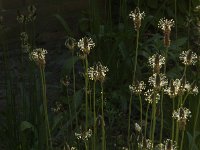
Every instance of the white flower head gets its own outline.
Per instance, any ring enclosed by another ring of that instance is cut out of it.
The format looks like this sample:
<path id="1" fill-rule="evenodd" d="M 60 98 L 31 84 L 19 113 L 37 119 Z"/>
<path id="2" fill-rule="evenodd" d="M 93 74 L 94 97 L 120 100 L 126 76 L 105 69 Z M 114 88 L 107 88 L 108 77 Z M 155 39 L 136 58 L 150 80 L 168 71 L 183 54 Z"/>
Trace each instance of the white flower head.
<path id="1" fill-rule="evenodd" d="M 133 93 L 137 94 L 141 94 L 142 91 L 145 90 L 146 85 L 145 85 L 144 81 L 139 81 L 141 82 L 137 81 L 135 84 L 129 85 L 129 90 Z"/>
<path id="2" fill-rule="evenodd" d="M 88 131 L 81 133 L 75 133 L 76 138 L 79 140 L 88 141 L 88 140 L 92 135 L 92 131 L 90 128 Z"/>
<path id="3" fill-rule="evenodd" d="M 172 19 L 161 18 L 159 21 L 158 26 L 158 28 L 162 29 L 164 32 L 171 31 L 171 26 L 172 28 L 175 24 L 174 20 Z"/>
<path id="4" fill-rule="evenodd" d="M 83 38 L 79 40 L 78 45 L 78 46 L 82 52 L 86 55 L 88 55 L 89 54 L 91 49 L 94 48 L 95 44 L 91 38 L 83 37 Z"/>
<path id="5" fill-rule="evenodd" d="M 185 130 L 186 123 L 191 116 L 191 111 L 190 110 L 186 108 L 181 107 L 179 108 L 176 110 L 175 109 L 172 115 L 173 118 L 176 119 L 179 125 L 179 129 L 181 130 Z"/>
<path id="6" fill-rule="evenodd" d="M 155 100 L 157 104 L 160 99 L 160 94 L 159 93 L 155 93 L 153 89 L 149 89 L 143 94 L 145 95 L 145 99 L 148 103 L 152 104 L 154 100 Z"/>
<path id="7" fill-rule="evenodd" d="M 160 73 L 160 70 L 165 63 L 165 57 L 163 57 L 163 56 L 158 54 L 157 52 L 156 54 L 155 54 L 149 58 L 149 64 L 152 69 L 153 69 L 153 73 Z"/>
<path id="8" fill-rule="evenodd" d="M 39 48 L 35 49 L 31 52 L 30 52 L 29 56 L 30 60 L 36 61 L 35 62 L 39 65 L 40 65 L 44 66 L 46 62 L 45 61 L 45 55 L 47 54 L 47 50 L 46 50 L 42 48 Z"/>
<path id="9" fill-rule="evenodd" d="M 167 86 L 168 82 L 168 81 L 165 75 L 161 73 L 159 74 L 155 73 L 150 77 L 149 78 L 149 84 L 154 87 L 154 89 L 159 91 L 160 89 Z"/>
<path id="10" fill-rule="evenodd" d="M 135 30 L 138 31 L 141 25 L 141 20 L 145 17 L 145 13 L 144 12 L 140 12 L 140 10 L 137 6 L 136 8 L 133 12 L 132 10 L 129 15 L 131 19 L 132 18 L 133 19 Z"/>
<path id="11" fill-rule="evenodd" d="M 195 65 L 197 61 L 198 58 L 196 53 L 195 53 L 190 50 L 186 51 L 183 51 L 180 55 L 179 57 L 181 61 L 184 65 Z"/>

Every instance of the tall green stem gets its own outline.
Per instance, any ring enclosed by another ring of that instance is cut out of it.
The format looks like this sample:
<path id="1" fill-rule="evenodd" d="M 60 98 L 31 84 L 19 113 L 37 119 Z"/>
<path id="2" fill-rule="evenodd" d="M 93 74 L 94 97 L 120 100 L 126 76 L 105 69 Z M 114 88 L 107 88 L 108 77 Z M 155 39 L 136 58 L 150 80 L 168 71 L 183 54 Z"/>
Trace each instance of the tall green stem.
<path id="1" fill-rule="evenodd" d="M 104 113 L 104 99 L 103 94 L 104 90 L 103 89 L 103 82 L 101 82 L 101 106 L 102 120 L 102 150 L 106 150 L 106 146 L 105 135 L 105 128 Z"/>
<path id="2" fill-rule="evenodd" d="M 142 108 L 142 101 L 140 93 L 139 95 L 140 107 L 140 125 L 142 129 L 142 111 L 143 113 Z"/>
<path id="3" fill-rule="evenodd" d="M 86 55 L 85 64 L 85 104 L 86 118 L 86 130 L 87 132 L 88 124 L 88 71 L 87 73 L 88 67 L 88 60 Z"/>
<path id="4" fill-rule="evenodd" d="M 131 149 L 130 146 L 130 126 L 131 114 L 131 110 L 132 106 L 131 108 L 132 104 L 132 92 L 131 94 L 129 104 L 129 110 L 128 123 L 128 135 L 127 142 L 128 140 L 129 149 Z"/>
<path id="5" fill-rule="evenodd" d="M 93 113 L 94 121 L 94 125 L 93 129 L 94 127 L 93 141 L 93 149 L 95 150 L 96 148 L 96 96 L 95 98 L 96 94 L 95 96 L 96 92 L 96 81 L 94 81 L 93 86 Z"/>
<path id="6" fill-rule="evenodd" d="M 74 54 L 74 49 L 72 53 L 73 61 L 73 91 L 74 97 L 76 92 L 76 87 L 75 83 L 76 83 L 75 71 L 75 67 Z M 76 128 L 78 126 L 78 122 L 76 108 L 76 102 L 74 99 L 74 108 L 75 112 L 76 124 Z"/>
<path id="7" fill-rule="evenodd" d="M 151 104 L 148 103 L 146 112 L 145 121 L 145 134 L 144 135 L 147 140 L 146 134 L 147 126 L 148 121 L 147 123 L 148 115 L 149 105 Z"/>
<path id="8" fill-rule="evenodd" d="M 174 140 L 174 118 L 172 116 L 172 137 L 171 138 L 173 142 Z M 175 101 L 174 103 L 175 99 L 174 97 L 172 101 L 173 103 L 173 110 L 172 111 L 176 110 L 175 109 Z"/>
<path id="9" fill-rule="evenodd" d="M 152 143 L 154 143 L 154 136 L 155 132 L 156 120 L 156 101 L 155 97 L 156 93 L 154 93 L 154 97 L 153 106 L 153 125 L 152 130 L 152 134 L 151 138 L 152 136 L 151 140 L 152 138 Z"/>
<path id="10" fill-rule="evenodd" d="M 139 30 L 137 30 L 136 44 L 136 52 L 135 57 L 134 70 L 133 79 L 133 83 L 135 80 L 135 76 L 137 68 L 137 61 L 138 53 L 139 39 Z"/>
<path id="11" fill-rule="evenodd" d="M 182 132 L 182 136 L 180 149 L 181 150 L 183 149 L 184 135 L 184 129 Z"/>
<path id="12" fill-rule="evenodd" d="M 199 93 L 199 98 L 198 102 L 197 111 L 195 118 L 193 129 L 193 137 L 194 137 L 192 141 L 192 149 L 195 141 L 195 133 L 198 120 L 200 111 L 200 95 Z"/>
<path id="13" fill-rule="evenodd" d="M 46 82 L 45 78 L 44 67 L 42 66 L 40 66 L 40 70 L 42 83 L 42 91 L 43 101 L 44 113 L 45 117 L 46 133 L 46 139 L 47 149 L 53 150 L 51 149 L 53 149 L 52 145 L 52 141 L 51 136 L 50 129 L 48 116 L 47 105 L 48 101 L 47 103 L 46 92 Z M 50 144 L 50 148 L 49 146 Z"/>

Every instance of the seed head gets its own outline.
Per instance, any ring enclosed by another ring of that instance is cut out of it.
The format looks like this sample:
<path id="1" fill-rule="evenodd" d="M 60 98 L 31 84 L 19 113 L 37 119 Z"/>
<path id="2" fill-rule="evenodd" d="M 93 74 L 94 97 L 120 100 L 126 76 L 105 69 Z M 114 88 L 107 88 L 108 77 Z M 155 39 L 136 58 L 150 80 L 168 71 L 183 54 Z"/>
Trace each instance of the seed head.
<path id="1" fill-rule="evenodd" d="M 173 98 L 177 96 L 179 91 L 179 84 L 178 86 L 177 81 L 171 80 L 169 85 L 170 86 L 166 88 L 165 87 L 164 92 L 170 96 L 170 98 Z"/>
<path id="2" fill-rule="evenodd" d="M 36 7 L 34 5 L 30 5 L 30 7 L 29 5 L 27 9 L 28 13 L 27 14 L 23 14 L 19 11 L 18 10 L 17 21 L 21 24 L 26 24 L 32 22 L 34 22 L 36 18 Z"/>
<path id="3" fill-rule="evenodd" d="M 137 81 L 135 84 L 129 85 L 129 90 L 133 93 L 138 94 L 136 95 L 141 94 L 142 91 L 145 90 L 146 85 L 145 85 L 144 81 L 139 81 L 141 82 Z"/>
<path id="4" fill-rule="evenodd" d="M 84 142 L 87 141 L 88 141 L 88 140 L 92 135 L 92 131 L 90 128 L 89 130 L 81 133 L 75 133 L 76 138 L 79 140 L 83 140 Z"/>
<path id="5" fill-rule="evenodd" d="M 179 125 L 179 129 L 181 130 L 185 130 L 186 122 L 188 119 L 189 118 L 191 117 L 191 111 L 190 110 L 186 108 L 180 107 L 180 108 L 174 111 L 172 115 L 173 118 L 176 119 Z"/>
<path id="6" fill-rule="evenodd" d="M 91 80 L 103 82 L 105 79 L 106 73 L 110 70 L 106 67 L 108 66 L 103 66 L 99 61 L 95 66 L 91 67 L 88 68 L 88 73 L 87 71 L 89 79 Z"/>
<path id="7" fill-rule="evenodd" d="M 165 63 L 165 57 L 163 57 L 163 56 L 158 54 L 157 52 L 156 54 L 155 54 L 149 58 L 149 64 L 152 69 L 153 67 L 153 73 L 158 73 L 159 75 L 160 71 L 160 70 Z"/>
<path id="8" fill-rule="evenodd" d="M 88 55 L 89 54 L 91 49 L 94 48 L 95 44 L 91 38 L 83 37 L 85 38 L 80 39 L 78 43 L 78 46 L 83 53 L 84 55 Z"/>
<path id="9" fill-rule="evenodd" d="M 149 84 L 154 87 L 154 89 L 158 91 L 162 89 L 160 88 L 166 87 L 168 83 L 168 81 L 165 75 L 161 73 L 159 74 L 155 73 L 150 77 L 149 78 Z"/>
<path id="10" fill-rule="evenodd" d="M 31 53 L 30 51 L 29 56 L 30 60 L 36 61 L 35 62 L 36 64 L 40 66 L 45 66 L 46 63 L 45 58 L 46 53 L 47 55 L 47 50 L 46 50 L 42 48 L 36 48 L 38 49 L 34 49 Z"/>
<path id="11" fill-rule="evenodd" d="M 139 134 L 141 132 L 141 128 L 139 124 L 137 123 L 135 123 L 135 129 Z"/>
<path id="12" fill-rule="evenodd" d="M 159 93 L 155 93 L 153 89 L 149 89 L 143 94 L 145 95 L 145 99 L 148 103 L 152 104 L 154 100 L 155 100 L 157 104 L 160 99 L 160 94 Z"/>
<path id="13" fill-rule="evenodd" d="M 65 42 L 65 46 L 71 51 L 73 52 L 74 51 L 77 44 L 76 40 L 74 38 L 70 37 L 68 38 L 67 38 Z"/>
<path id="14" fill-rule="evenodd" d="M 171 42 L 170 37 L 171 31 L 171 27 L 175 26 L 173 25 L 175 24 L 173 19 L 168 20 L 168 19 L 163 18 L 161 19 L 160 19 L 158 24 L 158 28 L 162 29 L 164 34 L 164 45 L 165 47 L 169 47 L 170 45 L 170 40 Z"/>
<path id="15" fill-rule="evenodd" d="M 141 24 L 141 20 L 144 18 L 145 14 L 144 12 L 140 12 L 140 10 L 137 6 L 134 11 L 135 12 L 131 11 L 129 15 L 131 19 L 132 17 L 134 24 L 134 26 L 136 31 L 139 31 Z"/>
<path id="16" fill-rule="evenodd" d="M 31 44 L 30 46 L 28 39 L 29 40 L 28 34 L 26 32 L 22 32 L 20 35 L 21 45 L 21 47 L 24 51 L 25 52 L 27 53 L 30 52 L 31 48 Z"/>
<path id="17" fill-rule="evenodd" d="M 138 148 L 141 149 L 145 150 L 149 150 L 153 149 L 153 144 L 151 140 L 150 139 L 146 139 L 146 138 L 142 136 L 142 137 L 137 139 L 138 141 Z"/>
<path id="18" fill-rule="evenodd" d="M 197 54 L 193 52 L 190 50 L 186 51 L 183 51 L 180 55 L 179 57 L 183 64 L 188 66 L 189 65 L 195 65 L 195 62 L 196 64 L 198 57 L 197 59 Z"/>

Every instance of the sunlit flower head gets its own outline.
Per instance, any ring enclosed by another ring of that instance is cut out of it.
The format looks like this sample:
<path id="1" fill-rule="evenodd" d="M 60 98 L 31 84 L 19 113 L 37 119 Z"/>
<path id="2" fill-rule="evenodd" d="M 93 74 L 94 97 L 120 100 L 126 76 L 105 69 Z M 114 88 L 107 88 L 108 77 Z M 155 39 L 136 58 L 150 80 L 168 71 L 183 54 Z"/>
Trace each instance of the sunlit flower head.
<path id="1" fill-rule="evenodd" d="M 164 150 L 177 150 L 177 146 L 176 142 L 169 139 L 168 139 L 164 141 Z"/>
<path id="2" fill-rule="evenodd" d="M 65 44 L 66 47 L 73 52 L 74 51 L 77 44 L 76 40 L 74 38 L 70 37 L 66 39 Z"/>
<path id="3" fill-rule="evenodd" d="M 135 30 L 138 31 L 141 25 L 141 20 L 145 17 L 145 13 L 144 12 L 140 12 L 140 10 L 137 6 L 136 8 L 133 12 L 132 10 L 129 15 L 131 19 L 132 18 L 133 19 Z"/>
<path id="4" fill-rule="evenodd" d="M 135 129 L 139 134 L 141 131 L 141 126 L 137 123 L 135 123 Z"/>
<path id="5" fill-rule="evenodd" d="M 43 66 L 46 64 L 45 57 L 46 53 L 47 55 L 47 50 L 46 50 L 42 48 L 36 48 L 38 49 L 34 49 L 31 53 L 30 51 L 29 57 L 31 61 L 32 60 L 36 62 L 36 64 L 38 64 L 39 66 Z"/>
<path id="6" fill-rule="evenodd" d="M 27 33 L 26 32 L 22 32 L 21 34 L 20 32 L 21 47 L 24 51 L 24 52 L 28 53 L 26 52 L 30 52 L 31 48 L 31 45 L 29 43 L 29 38 Z"/>
<path id="7" fill-rule="evenodd" d="M 197 85 L 193 83 L 189 88 L 188 90 L 189 94 L 197 95 L 198 93 L 198 86 Z"/>
<path id="8" fill-rule="evenodd" d="M 181 130 L 185 130 L 186 123 L 189 117 L 190 119 L 191 115 L 191 111 L 190 110 L 186 108 L 181 107 L 179 108 L 176 110 L 175 109 L 172 115 L 173 118 L 176 119 L 179 125 L 179 129 Z"/>
<path id="9" fill-rule="evenodd" d="M 191 90 L 191 86 L 189 82 L 187 81 L 185 76 L 180 79 L 176 79 L 173 83 L 173 84 L 178 90 L 178 95 L 180 95 L 180 96 L 184 94 L 186 93 L 184 92 L 189 92 Z"/>
<path id="10" fill-rule="evenodd" d="M 186 51 L 183 51 L 180 55 L 179 57 L 181 61 L 184 65 L 195 65 L 195 62 L 196 64 L 198 57 L 197 59 L 197 54 L 193 52 L 190 50 Z"/>
<path id="11" fill-rule="evenodd" d="M 160 94 L 159 93 L 155 93 L 153 89 L 149 89 L 143 94 L 145 95 L 145 99 L 148 103 L 152 104 L 155 99 L 155 101 L 157 104 L 160 99 Z"/>
<path id="12" fill-rule="evenodd" d="M 82 52 L 86 55 L 88 55 L 89 54 L 91 49 L 94 48 L 95 44 L 91 38 L 83 37 L 83 38 L 79 40 L 78 45 L 78 46 Z"/>
<path id="13" fill-rule="evenodd" d="M 36 11 L 36 7 L 34 5 L 30 5 L 29 7 L 28 5 L 27 11 L 29 11 L 25 14 L 23 14 L 19 11 L 18 10 L 17 21 L 21 24 L 26 24 L 32 22 L 34 22 L 36 18 L 36 14 L 37 16 Z"/>
<path id="14" fill-rule="evenodd" d="M 170 98 L 173 98 L 177 96 L 179 91 L 179 82 L 177 85 L 177 79 L 176 81 L 172 80 L 171 80 L 169 84 L 169 87 L 165 88 L 164 91 L 164 92 L 170 96 Z"/>
<path id="15" fill-rule="evenodd" d="M 138 144 L 138 148 L 144 150 L 152 150 L 153 148 L 153 144 L 151 140 L 149 139 L 147 139 L 141 135 L 139 135 L 139 137 L 137 139 Z"/>
<path id="16" fill-rule="evenodd" d="M 92 131 L 90 128 L 89 130 L 81 133 L 75 133 L 75 135 L 78 140 L 88 141 L 88 140 L 92 135 Z"/>
<path id="17" fill-rule="evenodd" d="M 101 82 L 103 82 L 105 79 L 106 73 L 110 70 L 106 67 L 108 66 L 103 66 L 99 61 L 97 64 L 92 67 L 89 67 L 88 69 L 88 73 L 87 71 L 89 79 L 92 80 L 97 81 L 97 80 Z"/>
<path id="18" fill-rule="evenodd" d="M 160 73 L 160 70 L 165 63 L 165 57 L 163 57 L 163 56 L 158 54 L 157 52 L 156 54 L 155 54 L 149 58 L 149 64 L 152 69 L 153 67 L 153 73 Z"/>
<path id="19" fill-rule="evenodd" d="M 168 30 L 171 31 L 171 26 L 172 28 L 175 24 L 174 20 L 172 19 L 169 20 L 165 18 L 162 18 L 159 20 L 158 27 L 164 31 L 165 33 L 167 29 Z"/>
<path id="20" fill-rule="evenodd" d="M 161 73 L 159 74 L 156 73 L 154 74 L 150 77 L 149 78 L 149 84 L 154 87 L 154 89 L 158 91 L 162 89 L 160 88 L 166 87 L 168 83 L 168 81 L 165 75 Z"/>
<path id="21" fill-rule="evenodd" d="M 144 91 L 146 86 L 144 82 L 142 81 L 139 82 L 138 80 L 137 82 L 131 85 L 129 85 L 129 90 L 133 93 L 137 94 L 141 94 L 142 91 Z"/>
<path id="22" fill-rule="evenodd" d="M 169 47 L 170 45 L 171 40 L 170 39 L 171 29 L 174 25 L 175 23 L 173 19 L 168 20 L 168 19 L 163 18 L 161 19 L 160 19 L 158 24 L 158 28 L 162 29 L 164 34 L 164 45 L 165 47 Z"/>

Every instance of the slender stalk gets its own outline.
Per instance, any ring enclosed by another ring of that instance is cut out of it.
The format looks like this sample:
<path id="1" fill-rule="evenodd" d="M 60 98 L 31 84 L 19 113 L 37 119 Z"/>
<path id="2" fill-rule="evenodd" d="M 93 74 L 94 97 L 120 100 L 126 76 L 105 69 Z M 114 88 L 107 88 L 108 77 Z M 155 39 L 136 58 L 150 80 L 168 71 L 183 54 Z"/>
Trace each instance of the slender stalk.
<path id="1" fill-rule="evenodd" d="M 148 116 L 149 104 L 148 102 L 146 113 L 145 117 L 146 115 L 145 120 L 145 134 L 144 135 L 147 140 L 146 134 L 147 126 L 148 121 L 147 123 Z"/>
<path id="2" fill-rule="evenodd" d="M 73 91 L 75 97 L 76 89 L 76 83 L 75 85 L 76 82 L 75 69 L 74 54 L 74 49 L 72 53 L 73 61 L 72 59 L 73 63 Z M 76 124 L 76 128 L 78 126 L 78 122 L 76 108 L 76 102 L 74 99 L 74 108 L 75 112 Z"/>
<path id="3" fill-rule="evenodd" d="M 177 120 L 176 125 L 176 138 L 175 139 L 178 146 L 179 138 L 179 125 Z M 180 99 L 182 99 L 180 95 L 178 101 L 178 109 L 180 107 L 181 103 L 182 100 Z"/>
<path id="4" fill-rule="evenodd" d="M 140 107 L 140 125 L 142 129 L 142 111 L 143 113 L 142 108 L 142 101 L 140 93 L 139 95 Z"/>
<path id="5" fill-rule="evenodd" d="M 48 110 L 47 105 L 46 90 L 46 83 L 44 71 L 44 67 L 40 66 L 40 70 L 42 83 L 42 89 L 43 103 L 45 119 L 46 131 L 46 139 L 47 149 L 53 150 L 51 149 L 53 149 L 52 144 L 50 129 L 49 124 L 48 113 L 47 108 Z"/>
<path id="6" fill-rule="evenodd" d="M 103 82 L 101 82 L 101 106 L 102 120 L 102 150 L 106 150 L 105 135 L 105 128 L 104 113 L 104 102 L 103 91 L 104 93 L 103 88 Z"/>
<path id="7" fill-rule="evenodd" d="M 86 118 L 86 130 L 87 132 L 88 124 L 88 92 L 87 94 L 88 90 L 88 72 L 87 74 L 88 66 L 88 60 L 86 55 L 85 64 L 85 104 Z"/>
<path id="8" fill-rule="evenodd" d="M 183 149 L 184 135 L 184 129 L 182 132 L 182 136 L 180 149 L 181 150 Z"/>
<path id="9" fill-rule="evenodd" d="M 188 23 L 188 50 L 190 47 L 190 22 L 189 20 Z M 190 21 L 191 14 L 191 0 L 189 0 L 189 19 Z"/>
<path id="10" fill-rule="evenodd" d="M 160 102 L 161 108 L 161 119 L 160 134 L 160 138 L 159 142 L 161 143 L 163 134 L 163 119 L 164 121 L 163 117 L 164 119 L 163 106 L 164 92 L 162 89 L 161 100 L 161 104 Z M 166 67 L 168 55 L 168 47 L 166 47 L 165 54 L 165 59 L 166 61 L 164 67 L 164 75 L 166 72 Z"/>
<path id="11" fill-rule="evenodd" d="M 128 123 L 128 135 L 127 139 L 129 147 L 130 150 L 130 126 L 131 114 L 131 110 L 132 106 L 131 108 L 132 104 L 132 92 L 130 97 L 129 104 L 129 110 Z"/>
<path id="12" fill-rule="evenodd" d="M 86 141 L 84 142 L 85 146 L 85 150 L 88 150 L 88 146 Z"/>
<path id="13" fill-rule="evenodd" d="M 154 101 L 153 101 L 153 127 L 152 127 L 152 136 L 151 137 L 153 137 L 151 138 L 152 139 L 152 143 L 154 143 L 155 126 L 156 126 L 156 101 L 155 98 L 154 98 Z M 156 95 L 156 93 L 153 94 Z M 155 97 L 155 96 L 154 97 Z"/>
<path id="14" fill-rule="evenodd" d="M 197 108 L 197 112 L 195 118 L 193 129 L 193 137 L 195 137 L 195 133 L 198 120 L 200 111 L 200 93 L 199 95 L 199 99 Z M 195 138 L 193 138 L 192 143 L 192 149 L 195 141 Z"/>
<path id="15" fill-rule="evenodd" d="M 177 21 L 178 23 L 177 16 L 177 0 L 174 1 L 175 17 L 175 22 L 176 20 L 175 29 L 175 35 L 177 41 Z"/>
<path id="16" fill-rule="evenodd" d="M 93 84 L 93 113 L 94 121 L 94 125 L 93 129 L 94 127 L 93 141 L 93 149 L 95 150 L 96 148 L 96 96 L 95 98 L 96 94 L 95 96 L 96 92 L 96 81 L 94 81 Z"/>
<path id="17" fill-rule="evenodd" d="M 70 116 L 70 120 L 72 118 L 71 107 L 69 99 L 68 88 L 67 89 L 67 97 L 69 110 Z M 70 124 L 71 124 L 71 131 L 72 129 L 72 120 Z"/>
<path id="18" fill-rule="evenodd" d="M 137 62 L 138 52 L 139 38 L 139 30 L 137 30 L 136 44 L 136 52 L 135 57 L 134 70 L 133 79 L 133 83 L 135 80 L 135 76 L 137 68 Z"/>
<path id="19" fill-rule="evenodd" d="M 171 138 L 173 142 L 174 140 L 174 118 L 172 116 L 172 137 Z M 174 97 L 172 101 L 173 103 L 173 108 L 172 113 L 175 109 L 175 101 L 174 103 L 175 99 Z"/>

